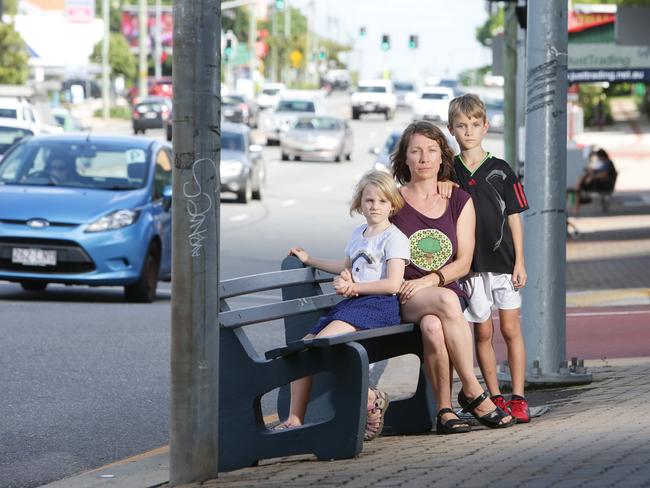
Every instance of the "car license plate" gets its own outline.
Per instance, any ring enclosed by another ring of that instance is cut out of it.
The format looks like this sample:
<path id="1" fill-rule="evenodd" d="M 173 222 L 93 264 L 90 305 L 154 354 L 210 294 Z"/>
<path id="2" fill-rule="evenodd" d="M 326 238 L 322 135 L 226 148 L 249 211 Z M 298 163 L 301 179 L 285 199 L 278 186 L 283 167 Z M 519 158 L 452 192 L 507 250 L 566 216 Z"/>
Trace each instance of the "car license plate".
<path id="1" fill-rule="evenodd" d="M 234 114 L 234 110 L 230 109 L 224 109 L 223 111 L 223 115 L 226 116 L 233 116 Z"/>
<path id="2" fill-rule="evenodd" d="M 28 266 L 56 266 L 56 250 L 46 250 L 34 248 L 12 248 L 12 262 Z"/>
<path id="3" fill-rule="evenodd" d="M 149 112 L 145 114 L 145 118 L 149 119 L 153 119 L 157 118 L 158 114 L 154 112 Z"/>

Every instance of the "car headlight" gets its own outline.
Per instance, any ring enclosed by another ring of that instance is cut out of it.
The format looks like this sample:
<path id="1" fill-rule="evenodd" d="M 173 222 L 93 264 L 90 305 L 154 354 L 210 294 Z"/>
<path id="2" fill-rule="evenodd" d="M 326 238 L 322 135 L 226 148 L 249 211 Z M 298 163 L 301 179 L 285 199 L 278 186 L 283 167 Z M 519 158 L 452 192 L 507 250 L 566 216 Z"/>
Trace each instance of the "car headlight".
<path id="1" fill-rule="evenodd" d="M 100 232 L 119 229 L 126 227 L 135 223 L 140 213 L 140 210 L 136 210 L 122 209 L 124 210 L 119 210 L 106 215 L 100 218 L 88 225 L 85 231 L 89 233 Z"/>
<path id="2" fill-rule="evenodd" d="M 220 166 L 220 172 L 222 176 L 228 176 L 237 175 L 241 173 L 243 169 L 243 163 L 238 160 L 222 160 Z"/>

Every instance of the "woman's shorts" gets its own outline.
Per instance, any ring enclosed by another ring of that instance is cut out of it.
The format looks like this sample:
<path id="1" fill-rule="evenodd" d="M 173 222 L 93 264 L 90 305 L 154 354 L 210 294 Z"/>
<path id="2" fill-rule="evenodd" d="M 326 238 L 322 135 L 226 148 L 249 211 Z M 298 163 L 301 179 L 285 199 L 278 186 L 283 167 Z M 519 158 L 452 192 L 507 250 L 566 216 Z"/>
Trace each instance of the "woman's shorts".
<path id="1" fill-rule="evenodd" d="M 317 334 L 331 322 L 335 320 L 339 320 L 350 324 L 358 329 L 372 329 L 401 324 L 401 320 L 399 302 L 396 295 L 369 295 L 346 299 L 340 302 L 327 312 L 311 330 L 310 334 Z"/>
<path id="2" fill-rule="evenodd" d="M 468 306 L 464 312 L 465 317 L 469 322 L 479 323 L 483 322 L 490 317 L 492 307 L 504 310 L 517 309 L 521 307 L 521 298 L 519 290 L 515 289 L 512 280 L 512 274 L 507 274 L 484 272 L 472 274 L 460 282 L 462 287 L 469 297 Z"/>

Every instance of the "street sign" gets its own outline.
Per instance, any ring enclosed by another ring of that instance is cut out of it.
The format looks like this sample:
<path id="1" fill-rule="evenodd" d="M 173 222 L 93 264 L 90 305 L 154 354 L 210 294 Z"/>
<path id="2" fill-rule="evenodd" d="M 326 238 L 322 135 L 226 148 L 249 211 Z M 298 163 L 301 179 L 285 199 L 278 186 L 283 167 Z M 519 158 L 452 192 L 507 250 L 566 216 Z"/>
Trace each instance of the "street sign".
<path id="1" fill-rule="evenodd" d="M 294 49 L 290 54 L 289 57 L 293 68 L 298 68 L 303 60 L 303 56 L 302 52 L 299 51 Z"/>

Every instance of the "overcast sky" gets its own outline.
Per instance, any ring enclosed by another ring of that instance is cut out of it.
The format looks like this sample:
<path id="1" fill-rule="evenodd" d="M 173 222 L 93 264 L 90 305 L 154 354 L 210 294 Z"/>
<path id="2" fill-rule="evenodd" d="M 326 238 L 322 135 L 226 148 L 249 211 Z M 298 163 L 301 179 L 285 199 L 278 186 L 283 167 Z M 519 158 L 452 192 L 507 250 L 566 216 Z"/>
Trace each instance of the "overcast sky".
<path id="1" fill-rule="evenodd" d="M 468 68 L 475 68 L 491 63 L 491 52 L 476 42 L 475 29 L 486 21 L 487 15 L 485 0 L 313 0 L 317 32 L 330 38 L 355 45 L 355 50 L 350 54 L 349 65 L 354 69 L 360 69 L 363 77 L 378 76 L 386 65 L 393 73 L 393 79 L 422 79 L 427 76 L 454 77 L 460 72 Z M 298 8 L 313 21 L 309 8 L 310 0 L 288 0 L 290 4 Z M 391 49 L 387 54 L 380 50 L 382 33 L 390 35 Z M 419 38 L 419 48 L 415 50 L 408 49 L 409 34 L 417 34 Z M 366 38 L 359 38 L 359 26 L 366 26 Z"/>

